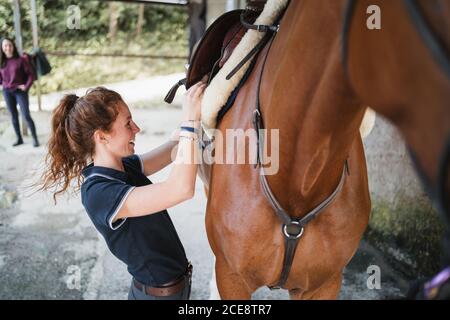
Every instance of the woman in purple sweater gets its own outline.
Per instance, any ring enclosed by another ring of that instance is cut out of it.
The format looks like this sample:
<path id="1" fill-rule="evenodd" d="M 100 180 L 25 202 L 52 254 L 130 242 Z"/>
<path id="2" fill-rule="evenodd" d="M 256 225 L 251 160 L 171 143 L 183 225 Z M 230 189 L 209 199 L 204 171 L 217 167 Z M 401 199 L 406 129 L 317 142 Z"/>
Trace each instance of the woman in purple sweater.
<path id="1" fill-rule="evenodd" d="M 17 106 L 19 103 L 22 114 L 25 119 L 33 137 L 33 143 L 34 147 L 38 147 L 39 145 L 34 122 L 31 117 L 29 109 L 29 100 L 28 91 L 32 84 L 33 80 L 32 71 L 29 65 L 18 53 L 14 43 L 11 39 L 5 38 L 1 41 L 0 68 L 0 84 L 3 88 L 3 94 L 6 104 L 11 115 L 14 129 L 17 136 L 17 141 L 12 146 L 17 146 L 23 144 L 23 140 L 21 134 Z"/>

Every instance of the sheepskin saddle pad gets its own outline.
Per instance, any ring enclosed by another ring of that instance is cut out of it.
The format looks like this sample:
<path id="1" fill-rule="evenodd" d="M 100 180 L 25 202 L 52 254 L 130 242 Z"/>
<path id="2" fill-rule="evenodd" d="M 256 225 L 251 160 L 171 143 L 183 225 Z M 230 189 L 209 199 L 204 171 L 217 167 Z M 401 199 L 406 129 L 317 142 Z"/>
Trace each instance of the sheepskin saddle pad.
<path id="1" fill-rule="evenodd" d="M 171 103 L 179 86 L 184 85 L 188 89 L 207 75 L 208 83 L 202 102 L 202 126 L 205 133 L 211 138 L 218 121 L 224 114 L 224 107 L 233 102 L 232 96 L 236 96 L 238 90 L 242 85 L 254 64 L 254 58 L 247 61 L 242 66 L 242 62 L 263 39 L 267 33 L 247 28 L 241 23 L 241 16 L 245 16 L 246 23 L 258 25 L 271 25 L 277 20 L 288 4 L 288 0 L 267 0 L 262 11 L 252 10 L 233 10 L 222 15 L 209 27 L 197 45 L 192 55 L 187 72 L 186 78 L 181 80 L 170 90 L 165 99 L 166 102 Z"/>

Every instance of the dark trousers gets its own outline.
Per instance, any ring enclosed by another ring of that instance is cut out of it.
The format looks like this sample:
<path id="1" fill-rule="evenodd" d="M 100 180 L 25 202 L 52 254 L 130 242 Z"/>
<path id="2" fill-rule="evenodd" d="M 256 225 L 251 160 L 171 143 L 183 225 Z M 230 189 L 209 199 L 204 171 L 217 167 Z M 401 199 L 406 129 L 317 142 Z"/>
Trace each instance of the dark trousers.
<path id="1" fill-rule="evenodd" d="M 12 121 L 13 126 L 18 140 L 22 140 L 21 132 L 20 131 L 19 116 L 17 108 L 17 104 L 19 104 L 21 112 L 34 139 L 37 139 L 36 131 L 34 122 L 31 117 L 29 107 L 29 99 L 28 92 L 17 89 L 15 90 L 3 89 L 3 95 L 8 109 L 11 115 Z"/>
<path id="2" fill-rule="evenodd" d="M 190 276 L 184 276 L 185 283 L 184 288 L 174 295 L 162 297 L 156 296 L 148 295 L 140 290 L 134 285 L 134 281 L 132 280 L 130 289 L 128 295 L 128 300 L 189 300 L 190 296 L 191 288 L 191 280 Z"/>

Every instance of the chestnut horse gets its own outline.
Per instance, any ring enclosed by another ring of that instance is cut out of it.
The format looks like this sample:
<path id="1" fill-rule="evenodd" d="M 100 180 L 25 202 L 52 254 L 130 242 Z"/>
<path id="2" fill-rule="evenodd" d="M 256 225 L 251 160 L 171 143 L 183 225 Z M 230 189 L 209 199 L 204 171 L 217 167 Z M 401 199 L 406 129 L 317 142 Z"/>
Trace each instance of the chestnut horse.
<path id="1" fill-rule="evenodd" d="M 341 179 L 346 162 L 348 167 L 342 187 L 332 203 L 306 225 L 298 243 L 287 279 L 282 287 L 289 290 L 291 299 L 336 299 L 340 291 L 343 270 L 354 254 L 368 223 L 371 208 L 364 152 L 359 127 L 367 105 L 386 116 L 401 130 L 427 180 L 432 186 L 436 183 L 438 160 L 450 131 L 448 104 L 450 100 L 449 79 L 442 71 L 415 27 L 403 1 L 365 1 L 291 0 L 275 37 L 258 56 L 254 69 L 239 93 L 232 108 L 220 122 L 218 129 L 251 129 L 258 94 L 265 129 L 279 129 L 279 172 L 266 177 L 267 183 L 277 201 L 292 218 L 300 218 L 320 204 L 334 192 Z M 208 238 L 216 259 L 215 271 L 220 296 L 225 299 L 249 299 L 254 291 L 261 286 L 276 286 L 279 282 L 285 257 L 285 237 L 282 231 L 282 223 L 268 200 L 260 183 L 260 172 L 251 165 L 214 164 L 212 168 L 209 186 L 206 222 Z M 421 1 L 422 12 L 431 20 L 437 36 L 449 43 L 448 5 L 438 1 Z M 366 8 L 375 3 L 382 11 L 381 30 L 368 30 Z M 434 4 L 441 4 L 446 10 L 440 17 L 433 10 Z M 351 12 L 344 18 L 347 4 L 351 4 Z"/>

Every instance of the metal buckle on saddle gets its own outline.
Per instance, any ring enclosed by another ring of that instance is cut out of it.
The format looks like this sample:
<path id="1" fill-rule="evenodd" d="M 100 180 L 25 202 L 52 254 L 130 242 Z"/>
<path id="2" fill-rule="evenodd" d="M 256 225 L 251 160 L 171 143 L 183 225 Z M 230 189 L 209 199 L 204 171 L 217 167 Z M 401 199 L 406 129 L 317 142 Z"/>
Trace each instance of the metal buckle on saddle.
<path id="1" fill-rule="evenodd" d="M 280 26 L 279 24 L 277 25 L 256 25 L 257 29 L 255 29 L 259 32 L 268 32 L 270 31 L 276 33 L 279 31 Z"/>
<path id="2" fill-rule="evenodd" d="M 245 28 L 255 30 L 259 32 L 265 33 L 270 31 L 271 32 L 277 33 L 279 30 L 279 24 L 275 25 L 257 25 L 246 21 L 247 15 L 254 13 L 255 11 L 251 9 L 248 8 L 242 12 L 240 18 L 241 23 Z"/>
<path id="3" fill-rule="evenodd" d="M 262 119 L 260 111 L 257 109 L 255 109 L 253 113 L 253 123 L 255 130 L 257 130 L 261 128 L 261 119 Z"/>

